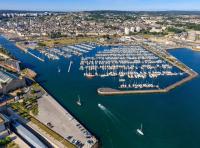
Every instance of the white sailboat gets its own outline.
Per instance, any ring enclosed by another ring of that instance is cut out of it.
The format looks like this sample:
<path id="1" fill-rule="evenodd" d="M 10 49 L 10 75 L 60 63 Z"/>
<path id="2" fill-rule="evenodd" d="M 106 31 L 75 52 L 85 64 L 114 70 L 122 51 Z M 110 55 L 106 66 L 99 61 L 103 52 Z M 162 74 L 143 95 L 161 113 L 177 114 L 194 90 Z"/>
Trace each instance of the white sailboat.
<path id="1" fill-rule="evenodd" d="M 142 128 L 142 124 L 141 123 L 141 128 L 139 129 L 137 129 L 137 133 L 142 136 L 144 135 Z"/>
<path id="2" fill-rule="evenodd" d="M 82 106 L 82 105 L 79 95 L 78 98 L 77 102 L 76 102 L 78 106 Z"/>

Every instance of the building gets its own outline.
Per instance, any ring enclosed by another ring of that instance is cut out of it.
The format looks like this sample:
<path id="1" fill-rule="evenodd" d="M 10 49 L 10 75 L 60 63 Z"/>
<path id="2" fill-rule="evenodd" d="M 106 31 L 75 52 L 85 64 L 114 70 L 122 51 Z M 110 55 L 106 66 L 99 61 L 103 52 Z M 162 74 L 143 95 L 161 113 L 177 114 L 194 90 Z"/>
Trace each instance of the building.
<path id="1" fill-rule="evenodd" d="M 163 29 L 160 27 L 152 27 L 152 30 L 151 28 L 150 32 L 154 32 L 158 33 L 163 32 Z"/>
<path id="2" fill-rule="evenodd" d="M 7 94 L 9 92 L 19 88 L 27 86 L 26 85 L 26 83 L 25 78 L 19 78 L 16 76 L 7 72 L 0 70 L 0 94 Z"/>
<path id="3" fill-rule="evenodd" d="M 137 31 L 135 32 L 140 32 L 141 31 L 141 27 L 139 26 L 137 26 L 135 30 Z"/>
<path id="4" fill-rule="evenodd" d="M 124 29 L 125 35 L 129 35 L 130 31 L 128 27 L 124 27 L 126 28 Z"/>
<path id="5" fill-rule="evenodd" d="M 135 32 L 135 27 L 131 27 L 130 31 L 133 32 Z"/>
<path id="6" fill-rule="evenodd" d="M 9 129 L 8 131 L 9 123 L 9 119 L 7 117 L 0 113 L 0 138 L 3 138 L 8 136 L 9 134 Z"/>
<path id="7" fill-rule="evenodd" d="M 12 125 L 17 134 L 21 136 L 24 141 L 25 141 L 30 145 L 32 146 L 30 147 L 41 148 L 47 148 L 47 146 L 36 136 L 29 130 L 24 126 L 18 122 L 13 122 Z"/>
<path id="8" fill-rule="evenodd" d="M 189 30 L 187 39 L 190 41 L 200 41 L 200 31 L 190 31 Z"/>
<path id="9" fill-rule="evenodd" d="M 0 61 L 0 66 L 10 70 L 14 72 L 20 72 L 20 65 L 19 67 L 20 62 L 16 60 L 10 59 L 6 59 L 2 61 Z"/>

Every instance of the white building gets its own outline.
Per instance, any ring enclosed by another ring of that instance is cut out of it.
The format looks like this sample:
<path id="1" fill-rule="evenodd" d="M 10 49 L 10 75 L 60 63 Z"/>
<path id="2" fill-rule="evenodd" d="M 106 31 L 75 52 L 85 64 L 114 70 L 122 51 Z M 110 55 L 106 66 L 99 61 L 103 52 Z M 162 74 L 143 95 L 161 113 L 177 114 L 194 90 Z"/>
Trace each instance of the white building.
<path id="1" fill-rule="evenodd" d="M 130 31 L 133 32 L 135 32 L 135 27 L 131 27 Z"/>
<path id="2" fill-rule="evenodd" d="M 141 30 L 141 29 L 138 25 L 135 30 L 137 31 L 135 32 L 140 32 Z"/>
<path id="3" fill-rule="evenodd" d="M 130 31 L 128 27 L 125 27 L 125 35 L 129 35 Z"/>
<path id="4" fill-rule="evenodd" d="M 159 33 L 163 31 L 162 28 L 151 27 L 153 28 L 150 30 L 150 32 L 154 32 Z"/>

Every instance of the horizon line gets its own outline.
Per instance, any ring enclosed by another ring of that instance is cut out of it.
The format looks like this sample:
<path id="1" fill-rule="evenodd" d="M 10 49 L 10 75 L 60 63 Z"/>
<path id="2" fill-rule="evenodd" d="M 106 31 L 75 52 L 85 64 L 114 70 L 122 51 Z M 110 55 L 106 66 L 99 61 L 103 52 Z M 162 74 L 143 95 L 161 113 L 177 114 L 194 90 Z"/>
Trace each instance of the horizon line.
<path id="1" fill-rule="evenodd" d="M 195 12 L 193 11 L 198 12 L 200 12 L 200 8 L 199 10 L 195 9 L 191 10 L 193 9 L 173 9 L 175 10 L 171 9 L 171 10 L 164 9 L 150 10 L 152 9 L 142 10 L 143 9 L 139 10 L 140 9 L 136 10 L 121 10 L 117 9 L 119 10 L 115 9 L 117 10 L 113 9 L 87 9 L 89 10 L 85 9 L 86 10 L 82 9 L 78 10 L 79 9 L 75 10 L 53 10 L 49 9 L 49 10 L 29 9 L 31 10 L 25 9 L 1 9 L 0 7 L 0 11 L 28 11 L 43 12 L 47 11 L 48 12 L 78 12 L 91 11 L 89 12 L 98 11 L 119 11 L 124 12 L 122 11 L 129 12 L 165 12 L 170 11 L 168 12 L 172 11 L 171 12 L 175 11 L 184 12 L 182 11 L 187 12 L 193 12 L 191 11 Z"/>

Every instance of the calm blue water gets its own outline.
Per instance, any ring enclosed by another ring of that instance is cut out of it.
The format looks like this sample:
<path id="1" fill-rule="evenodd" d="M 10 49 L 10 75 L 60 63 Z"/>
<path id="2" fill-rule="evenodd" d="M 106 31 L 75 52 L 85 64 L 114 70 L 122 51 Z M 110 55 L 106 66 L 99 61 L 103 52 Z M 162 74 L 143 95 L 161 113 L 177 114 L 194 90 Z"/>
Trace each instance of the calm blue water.
<path id="1" fill-rule="evenodd" d="M 23 62 L 26 66 L 31 68 L 36 71 L 39 75 L 37 79 L 58 101 L 83 123 L 85 124 L 87 128 L 97 135 L 102 143 L 102 147 L 107 148 L 123 148 L 127 147 L 142 148 L 200 148 L 200 139 L 199 135 L 200 131 L 200 99 L 199 90 L 200 78 L 198 77 L 187 83 L 167 93 L 163 94 L 127 95 L 121 96 L 100 96 L 96 93 L 97 88 L 110 85 L 111 81 L 96 79 L 89 80 L 83 77 L 81 73 L 78 69 L 78 64 L 74 64 L 80 59 L 72 59 L 75 61 L 71 68 L 71 73 L 66 73 L 70 62 L 65 59 L 62 59 L 58 61 L 51 61 L 41 62 L 29 55 L 22 52 L 9 41 L 1 37 L 0 38 L 0 43 L 5 47 L 17 58 Z M 200 52 L 195 52 L 188 49 L 179 49 L 169 51 L 180 60 L 199 73 L 200 73 Z M 139 128 L 142 122 L 145 136 L 141 137 L 136 134 L 136 129 Z M 77 95 L 81 97 L 83 104 L 81 108 L 76 105 Z M 100 103 L 105 107 L 103 111 L 96 105 Z M 59 65 L 61 73 L 56 72 Z"/>

